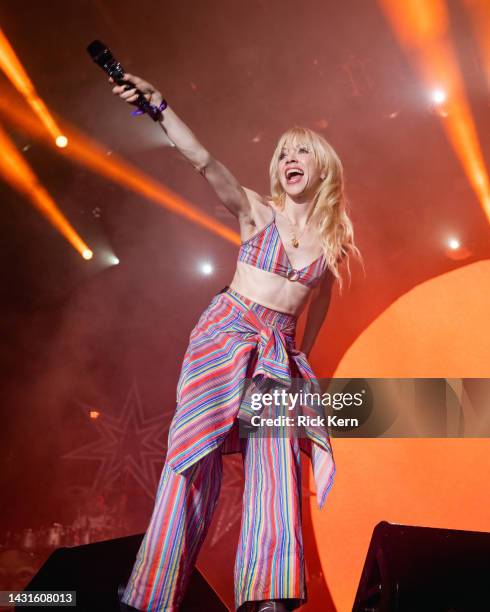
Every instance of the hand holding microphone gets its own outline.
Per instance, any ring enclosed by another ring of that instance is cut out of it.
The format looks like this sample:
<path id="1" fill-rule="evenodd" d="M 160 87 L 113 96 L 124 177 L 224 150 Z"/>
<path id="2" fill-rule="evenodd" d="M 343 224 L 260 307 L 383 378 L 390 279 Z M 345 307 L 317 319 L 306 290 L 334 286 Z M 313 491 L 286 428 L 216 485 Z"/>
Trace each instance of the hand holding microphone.
<path id="1" fill-rule="evenodd" d="M 137 106 L 138 110 L 133 112 L 132 115 L 148 114 L 155 121 L 161 120 L 162 116 L 162 111 L 168 106 L 160 93 L 149 83 L 140 78 L 125 72 L 121 64 L 115 60 L 110 51 L 104 44 L 95 39 L 86 49 L 92 58 L 109 76 L 109 81 L 116 84 L 112 91 L 123 99 L 129 103 Z"/>
<path id="2" fill-rule="evenodd" d="M 124 75 L 112 89 L 113 95 L 119 95 L 119 97 L 129 103 L 138 105 L 141 96 L 152 106 L 159 108 L 163 101 L 163 97 L 161 93 L 154 88 L 151 84 L 136 76 L 126 73 Z M 144 114 L 144 110 L 140 109 L 132 114 Z M 109 82 L 114 83 L 114 79 L 110 76 Z"/>

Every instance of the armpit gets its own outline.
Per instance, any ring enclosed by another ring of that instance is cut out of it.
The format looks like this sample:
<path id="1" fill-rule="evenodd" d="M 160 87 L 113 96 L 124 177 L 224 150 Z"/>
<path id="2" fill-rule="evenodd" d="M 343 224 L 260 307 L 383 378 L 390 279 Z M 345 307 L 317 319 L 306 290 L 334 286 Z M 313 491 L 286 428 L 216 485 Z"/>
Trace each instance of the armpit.
<path id="1" fill-rule="evenodd" d="M 251 189 L 243 187 L 250 204 L 251 214 L 253 224 L 257 227 L 262 227 L 271 221 L 272 204 L 268 196 L 263 196 Z"/>

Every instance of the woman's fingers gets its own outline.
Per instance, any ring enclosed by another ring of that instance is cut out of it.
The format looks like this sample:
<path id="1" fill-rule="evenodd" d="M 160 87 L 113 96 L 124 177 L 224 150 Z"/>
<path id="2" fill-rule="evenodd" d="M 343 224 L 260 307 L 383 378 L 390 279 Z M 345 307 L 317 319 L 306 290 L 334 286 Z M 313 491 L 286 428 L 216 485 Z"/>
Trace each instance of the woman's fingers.
<path id="1" fill-rule="evenodd" d="M 116 85 L 112 90 L 113 94 L 118 95 L 122 95 L 120 96 L 124 97 L 124 94 L 130 91 L 134 91 L 136 89 L 133 85 L 133 87 L 130 86 L 128 89 L 128 85 Z"/>
<path id="2" fill-rule="evenodd" d="M 112 93 L 119 96 L 128 103 L 133 103 L 137 101 L 139 96 L 139 92 L 142 92 L 147 101 L 151 101 L 151 97 L 156 92 L 150 84 L 135 76 L 128 73 L 123 76 L 124 84 L 116 84 L 112 89 Z M 111 76 L 108 81 L 112 83 L 115 82 Z"/>
<path id="3" fill-rule="evenodd" d="M 137 90 L 136 88 L 132 88 L 120 94 L 120 97 L 125 100 L 127 100 L 131 97 L 133 97 Z"/>
<path id="4" fill-rule="evenodd" d="M 142 81 L 140 78 L 130 74 L 131 73 L 125 73 L 123 80 L 127 81 L 131 84 L 138 88 Z"/>
<path id="5" fill-rule="evenodd" d="M 142 80 L 137 77 L 129 73 L 125 73 L 123 79 L 127 81 L 131 81 L 132 83 L 136 85 L 136 82 Z"/>
<path id="6" fill-rule="evenodd" d="M 126 102 L 131 103 L 135 102 L 139 98 L 139 94 L 136 87 L 133 87 L 127 90 L 127 85 L 120 86 L 116 86 L 112 89 L 113 95 L 119 95 L 121 99 L 125 100 Z"/>

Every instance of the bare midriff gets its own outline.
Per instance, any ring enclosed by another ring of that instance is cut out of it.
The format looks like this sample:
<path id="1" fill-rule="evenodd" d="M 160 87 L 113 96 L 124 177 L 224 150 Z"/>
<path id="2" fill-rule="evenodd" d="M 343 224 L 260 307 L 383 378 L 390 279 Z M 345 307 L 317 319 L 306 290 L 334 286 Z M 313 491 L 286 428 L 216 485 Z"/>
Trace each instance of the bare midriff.
<path id="1" fill-rule="evenodd" d="M 297 281 L 291 281 L 284 277 L 261 269 L 239 261 L 230 287 L 242 295 L 257 303 L 277 311 L 299 316 L 306 305 L 311 289 Z"/>

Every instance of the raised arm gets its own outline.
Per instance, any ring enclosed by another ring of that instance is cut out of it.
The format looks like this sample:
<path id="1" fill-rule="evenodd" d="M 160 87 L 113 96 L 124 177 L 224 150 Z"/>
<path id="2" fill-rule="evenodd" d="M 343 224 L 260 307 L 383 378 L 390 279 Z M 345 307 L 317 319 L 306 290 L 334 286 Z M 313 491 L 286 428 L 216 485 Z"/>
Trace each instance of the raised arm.
<path id="1" fill-rule="evenodd" d="M 231 213 L 242 221 L 247 220 L 251 215 L 250 204 L 244 189 L 229 170 L 221 163 L 213 158 L 188 127 L 169 106 L 163 111 L 160 124 L 167 136 L 179 151 L 208 181 L 222 202 Z M 136 76 L 126 73 L 124 78 L 134 87 L 129 89 L 124 85 L 115 85 L 112 92 L 131 104 L 137 100 L 136 88 L 142 92 L 150 103 L 159 106 L 163 98 L 162 94 L 149 83 Z"/>

